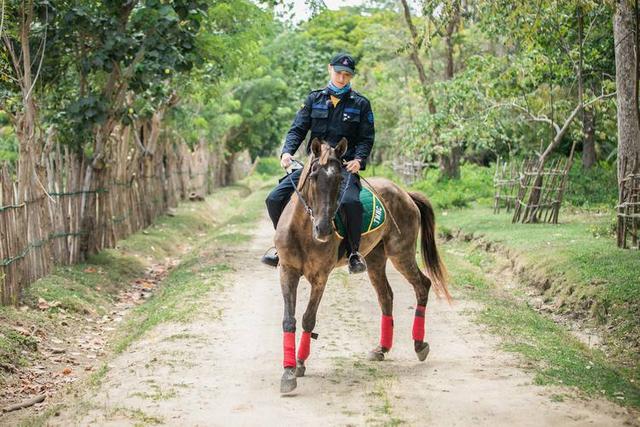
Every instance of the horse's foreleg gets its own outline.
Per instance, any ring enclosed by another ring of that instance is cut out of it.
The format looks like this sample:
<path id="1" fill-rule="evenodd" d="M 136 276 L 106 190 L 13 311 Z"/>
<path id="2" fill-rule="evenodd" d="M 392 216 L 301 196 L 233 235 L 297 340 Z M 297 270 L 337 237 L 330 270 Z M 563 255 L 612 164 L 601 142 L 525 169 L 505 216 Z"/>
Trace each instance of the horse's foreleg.
<path id="1" fill-rule="evenodd" d="M 300 345 L 298 350 L 296 376 L 303 377 L 306 369 L 305 362 L 310 353 L 310 344 L 314 327 L 315 329 L 317 311 L 326 285 L 327 278 L 323 277 L 312 281 L 312 287 L 309 301 L 302 320 L 303 332 L 300 339 Z"/>
<path id="2" fill-rule="evenodd" d="M 295 333 L 296 329 L 295 310 L 298 283 L 301 275 L 296 271 L 283 265 L 280 272 L 281 287 L 284 301 L 283 334 L 283 351 L 284 355 L 283 360 L 284 372 L 281 381 L 281 393 L 286 393 L 295 389 L 297 385 L 295 374 Z"/>
<path id="3" fill-rule="evenodd" d="M 366 256 L 369 278 L 377 294 L 382 313 L 381 320 L 381 328 L 380 345 L 370 352 L 368 356 L 369 360 L 374 360 L 379 361 L 384 360 L 384 353 L 388 352 L 391 348 L 393 343 L 393 317 L 392 313 L 393 307 L 393 293 L 388 281 L 385 270 L 387 258 L 382 243 Z"/>
<path id="4" fill-rule="evenodd" d="M 415 261 L 415 256 L 411 257 L 407 256 L 406 258 L 395 257 L 391 259 L 396 268 L 413 286 L 417 301 L 413 325 L 412 335 L 414 342 L 414 346 L 417 356 L 420 361 L 424 361 L 429 353 L 429 344 L 424 341 L 425 335 L 425 323 L 426 309 L 431 282 L 429 278 L 423 274 Z"/>

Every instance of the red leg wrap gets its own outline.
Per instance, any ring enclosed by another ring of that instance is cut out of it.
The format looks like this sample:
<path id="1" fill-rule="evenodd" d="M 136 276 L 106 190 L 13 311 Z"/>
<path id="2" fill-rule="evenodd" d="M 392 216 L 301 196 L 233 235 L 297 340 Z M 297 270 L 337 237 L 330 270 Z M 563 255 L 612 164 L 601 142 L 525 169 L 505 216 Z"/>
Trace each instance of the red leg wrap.
<path id="1" fill-rule="evenodd" d="M 413 325 L 413 329 L 412 333 L 414 341 L 420 341 L 420 342 L 424 341 L 425 331 L 425 321 L 426 307 L 418 305 L 416 308 L 414 320 Z"/>
<path id="2" fill-rule="evenodd" d="M 393 317 L 391 316 L 382 315 L 381 322 L 381 331 L 380 346 L 388 350 L 391 349 L 393 340 Z"/>
<path id="3" fill-rule="evenodd" d="M 284 332 L 283 337 L 283 341 L 284 359 L 283 364 L 285 368 L 292 367 L 296 367 L 295 354 L 295 332 Z"/>
<path id="4" fill-rule="evenodd" d="M 310 352 L 310 348 L 311 332 L 304 331 L 300 339 L 300 343 L 298 351 L 297 359 L 304 361 L 309 357 Z"/>

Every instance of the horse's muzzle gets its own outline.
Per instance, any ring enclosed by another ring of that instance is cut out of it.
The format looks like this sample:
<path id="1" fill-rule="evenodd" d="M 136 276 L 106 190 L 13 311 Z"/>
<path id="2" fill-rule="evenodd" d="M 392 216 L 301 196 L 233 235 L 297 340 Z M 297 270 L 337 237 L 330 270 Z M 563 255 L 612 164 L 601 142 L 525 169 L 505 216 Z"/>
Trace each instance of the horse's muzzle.
<path id="1" fill-rule="evenodd" d="M 312 234 L 314 239 L 318 241 L 323 243 L 328 241 L 330 237 L 333 232 L 332 224 L 325 220 L 321 220 L 314 223 L 313 228 L 313 232 Z"/>

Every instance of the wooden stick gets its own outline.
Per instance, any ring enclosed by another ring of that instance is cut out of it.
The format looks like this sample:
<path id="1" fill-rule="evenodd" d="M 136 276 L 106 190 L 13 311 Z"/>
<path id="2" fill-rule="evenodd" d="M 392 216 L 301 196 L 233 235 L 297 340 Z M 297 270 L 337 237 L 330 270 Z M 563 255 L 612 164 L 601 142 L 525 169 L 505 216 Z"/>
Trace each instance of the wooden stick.
<path id="1" fill-rule="evenodd" d="M 46 394 L 42 394 L 28 400 L 3 408 L 3 412 L 5 413 L 26 408 L 32 406 L 45 400 Z"/>

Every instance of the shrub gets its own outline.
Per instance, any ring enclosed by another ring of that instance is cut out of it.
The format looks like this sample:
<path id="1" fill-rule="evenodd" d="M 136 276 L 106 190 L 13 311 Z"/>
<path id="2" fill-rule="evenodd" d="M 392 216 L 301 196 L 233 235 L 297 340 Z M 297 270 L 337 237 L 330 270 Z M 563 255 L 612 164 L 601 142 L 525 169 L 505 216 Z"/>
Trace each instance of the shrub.
<path id="1" fill-rule="evenodd" d="M 438 173 L 434 170 L 428 170 L 427 175 L 424 179 L 413 184 L 412 188 L 425 194 L 430 200 L 434 206 L 443 209 L 468 206 L 472 202 L 476 201 L 482 204 L 490 204 L 494 194 L 493 183 L 493 179 L 494 169 L 490 167 L 484 167 L 473 164 L 467 164 L 461 166 L 461 178 L 457 180 L 449 179 L 439 180 Z"/>
<path id="2" fill-rule="evenodd" d="M 604 207 L 611 209 L 616 205 L 618 196 L 617 185 L 617 174 L 615 164 L 610 164 L 605 162 L 601 162 L 588 170 L 584 170 L 579 162 L 575 162 L 569 174 L 569 181 L 566 192 L 565 201 L 574 206 L 587 208 L 592 207 Z"/>
<path id="3" fill-rule="evenodd" d="M 263 175 L 267 175 L 271 176 L 276 175 L 283 175 L 284 172 L 280 165 L 280 160 L 275 157 L 261 157 L 258 161 L 255 172 Z"/>
<path id="4" fill-rule="evenodd" d="M 390 165 L 384 163 L 382 164 L 371 164 L 367 164 L 367 165 L 365 170 L 360 172 L 360 175 L 366 178 L 375 177 L 381 177 L 389 179 L 398 184 L 401 184 L 401 180 Z"/>

